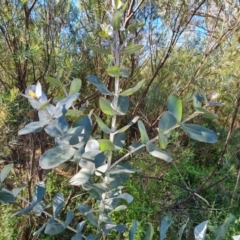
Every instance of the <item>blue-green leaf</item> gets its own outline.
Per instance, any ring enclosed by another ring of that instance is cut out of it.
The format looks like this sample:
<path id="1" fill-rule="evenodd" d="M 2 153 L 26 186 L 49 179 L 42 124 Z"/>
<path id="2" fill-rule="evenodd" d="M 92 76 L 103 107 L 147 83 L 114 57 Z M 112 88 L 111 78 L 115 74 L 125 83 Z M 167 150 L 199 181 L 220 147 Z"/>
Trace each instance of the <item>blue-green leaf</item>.
<path id="1" fill-rule="evenodd" d="M 160 229 L 160 240 L 164 240 L 165 235 L 168 229 L 172 223 L 173 222 L 171 217 L 170 216 L 166 216 L 161 222 Z"/>
<path id="2" fill-rule="evenodd" d="M 168 130 L 175 126 L 177 124 L 177 120 L 174 115 L 170 111 L 166 111 L 163 115 L 159 121 L 158 128 L 159 126 L 159 131 L 161 131 L 163 133 Z"/>
<path id="3" fill-rule="evenodd" d="M 191 124 L 182 124 L 181 127 L 189 136 L 191 138 L 200 142 L 211 143 L 215 143 L 217 140 L 217 136 L 215 132 L 209 129 L 199 125 Z"/>
<path id="4" fill-rule="evenodd" d="M 138 222 L 139 221 L 135 220 L 134 221 L 131 228 L 129 232 L 129 240 L 134 240 L 134 236 L 138 226 Z"/>
<path id="5" fill-rule="evenodd" d="M 56 235 L 64 231 L 65 229 L 63 225 L 57 222 L 51 222 L 47 224 L 44 231 L 45 234 L 54 235 Z"/>
<path id="6" fill-rule="evenodd" d="M 79 233 L 75 235 L 70 239 L 73 240 L 82 240 L 82 235 L 83 234 Z"/>
<path id="7" fill-rule="evenodd" d="M 67 212 L 67 217 L 64 224 L 65 228 L 69 225 L 70 225 L 71 221 L 72 222 L 74 215 L 73 216 L 73 212 L 74 211 L 70 210 L 68 211 Z"/>
<path id="8" fill-rule="evenodd" d="M 75 152 L 75 149 L 67 147 L 66 148 L 62 146 L 58 146 L 56 147 L 51 149 L 45 152 L 41 157 L 39 161 L 39 164 L 42 169 L 51 169 L 58 166 L 63 163 L 71 159 Z"/>
<path id="9" fill-rule="evenodd" d="M 91 75 L 87 76 L 88 81 L 92 84 L 96 86 L 100 93 L 104 94 L 105 95 L 113 95 L 113 93 L 109 91 L 99 78 L 95 76 Z"/>
<path id="10" fill-rule="evenodd" d="M 10 192 L 6 190 L 2 189 L 4 190 L 0 190 L 0 201 L 4 203 L 14 202 L 13 201 L 15 200 L 15 196 Z"/>
<path id="11" fill-rule="evenodd" d="M 202 103 L 203 101 L 201 96 L 196 93 L 194 93 L 193 98 L 193 104 L 194 108 L 201 108 L 202 107 Z"/>
<path id="12" fill-rule="evenodd" d="M 148 142 L 149 140 L 149 138 L 145 127 L 142 121 L 140 119 L 138 122 L 138 127 L 140 132 L 141 138 L 141 142 L 144 144 Z"/>
<path id="13" fill-rule="evenodd" d="M 122 115 L 126 114 L 129 108 L 129 98 L 126 96 L 119 96 L 118 99 L 117 107 L 116 110 Z"/>
<path id="14" fill-rule="evenodd" d="M 44 197 L 45 195 L 46 190 L 45 185 L 45 183 L 43 182 L 39 182 L 35 184 L 33 192 L 33 202 L 36 203 L 40 202 Z"/>
<path id="15" fill-rule="evenodd" d="M 195 240 L 203 240 L 205 239 L 207 227 L 208 221 L 205 221 L 201 223 L 194 228 L 194 232 Z"/>
<path id="16" fill-rule="evenodd" d="M 151 143 L 147 143 L 146 146 L 148 152 L 153 156 L 159 158 L 168 162 L 171 162 L 172 161 L 172 157 L 166 152 L 162 150 L 158 147 L 155 145 Z"/>
<path id="17" fill-rule="evenodd" d="M 219 116 L 215 114 L 210 112 L 203 108 L 197 107 L 195 107 L 195 111 L 196 110 L 201 113 L 202 113 L 202 116 L 206 118 L 213 119 L 217 119 L 218 117 Z"/>
<path id="18" fill-rule="evenodd" d="M 167 103 L 168 109 L 174 116 L 179 124 L 181 122 L 182 114 L 182 102 L 180 98 L 176 95 L 172 94 L 174 95 L 169 96 Z"/>
<path id="19" fill-rule="evenodd" d="M 49 121 L 34 121 L 36 122 L 32 122 L 28 124 L 22 129 L 18 131 L 18 135 L 22 135 L 31 133 L 40 132 L 45 126 L 49 124 Z"/>
<path id="20" fill-rule="evenodd" d="M 121 132 L 114 135 L 113 143 L 115 147 L 116 150 L 118 150 L 124 147 L 126 138 L 126 134 L 125 132 Z"/>
<path id="21" fill-rule="evenodd" d="M 86 183 L 91 177 L 92 174 L 90 170 L 85 168 L 82 168 L 79 172 L 70 179 L 70 184 L 72 185 L 79 186 Z"/>
<path id="22" fill-rule="evenodd" d="M 55 218 L 56 216 L 57 218 L 58 214 L 62 208 L 64 203 L 64 197 L 63 193 L 58 193 L 58 194 L 54 196 L 53 201 L 53 214 Z"/>
<path id="23" fill-rule="evenodd" d="M 64 115 L 67 111 L 72 105 L 74 101 L 78 98 L 79 94 L 80 93 L 77 93 L 73 94 L 69 96 L 68 97 L 61 100 L 57 103 L 55 110 L 53 114 L 54 119 L 55 118 L 59 118 Z"/>
<path id="24" fill-rule="evenodd" d="M 93 226 L 97 226 L 98 225 L 96 219 L 96 218 L 93 213 L 92 211 L 91 213 L 91 208 L 89 206 L 85 205 L 80 205 L 78 206 L 77 207 L 77 208 L 81 213 L 85 215 L 88 220 Z"/>
<path id="25" fill-rule="evenodd" d="M 2 170 L 0 174 L 0 178 L 1 182 L 3 182 L 11 170 L 14 165 L 13 163 L 6 165 Z"/>

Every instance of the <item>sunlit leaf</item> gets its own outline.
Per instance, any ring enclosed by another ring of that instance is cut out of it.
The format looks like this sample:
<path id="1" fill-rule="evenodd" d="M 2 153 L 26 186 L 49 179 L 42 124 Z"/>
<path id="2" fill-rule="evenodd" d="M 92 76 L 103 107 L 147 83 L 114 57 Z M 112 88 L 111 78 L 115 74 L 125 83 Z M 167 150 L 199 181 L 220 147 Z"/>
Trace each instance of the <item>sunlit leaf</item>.
<path id="1" fill-rule="evenodd" d="M 135 86 L 124 91 L 119 94 L 122 96 L 127 96 L 131 95 L 136 92 L 141 88 L 145 81 L 146 80 L 142 80 L 138 82 Z"/>
<path id="2" fill-rule="evenodd" d="M 74 155 L 75 151 L 75 149 L 67 147 L 68 148 L 63 148 L 62 146 L 58 146 L 56 147 L 51 149 L 45 152 L 41 157 L 39 161 L 39 164 L 42 169 L 51 169 L 58 166 L 63 163 L 69 160 Z"/>
<path id="3" fill-rule="evenodd" d="M 140 132 L 141 138 L 141 142 L 145 144 L 145 143 L 149 141 L 149 138 L 145 127 L 142 121 L 140 119 L 138 122 L 138 127 Z"/>
<path id="4" fill-rule="evenodd" d="M 194 232 L 195 240 L 203 240 L 205 239 L 207 227 L 208 221 L 205 221 L 201 223 L 194 228 Z"/>
<path id="5" fill-rule="evenodd" d="M 82 168 L 81 170 L 70 179 L 70 184 L 72 185 L 79 186 L 87 182 L 90 178 L 92 174 L 90 170 L 88 169 Z"/>
<path id="6" fill-rule="evenodd" d="M 82 85 L 82 81 L 80 79 L 76 78 L 75 79 L 74 78 L 72 82 L 71 82 L 69 94 L 70 95 L 77 93 L 80 91 Z"/>
<path id="7" fill-rule="evenodd" d="M 106 69 L 106 70 L 108 74 L 109 75 L 113 77 L 117 77 L 122 75 L 122 74 L 119 67 L 117 66 L 111 66 Z"/>
<path id="8" fill-rule="evenodd" d="M 14 165 L 12 162 L 11 164 L 9 164 L 5 166 L 4 167 L 1 172 L 0 174 L 0 178 L 1 182 L 3 182 L 10 172 Z"/>
<path id="9" fill-rule="evenodd" d="M 99 103 L 100 107 L 100 108 L 102 111 L 104 113 L 108 115 L 120 115 L 118 111 L 114 110 L 113 107 L 112 107 L 110 102 L 106 98 L 100 97 Z"/>
<path id="10" fill-rule="evenodd" d="M 96 218 L 92 212 L 90 211 L 91 209 L 89 206 L 85 205 L 81 205 L 77 206 L 77 208 L 80 212 L 86 216 L 88 220 L 93 226 L 97 226 L 98 225 L 96 219 Z"/>
<path id="11" fill-rule="evenodd" d="M 114 145 L 110 140 L 104 139 L 98 139 L 99 144 L 101 152 L 102 151 L 114 151 L 115 149 Z"/>
<path id="12" fill-rule="evenodd" d="M 36 122 L 32 122 L 28 124 L 22 129 L 18 131 L 18 135 L 22 135 L 32 133 L 40 132 L 45 126 L 49 124 L 49 121 L 34 121 Z"/>
<path id="13" fill-rule="evenodd" d="M 151 143 L 147 143 L 146 146 L 148 152 L 153 156 L 159 158 L 168 162 L 171 162 L 172 161 L 172 157 L 166 152 L 162 150 L 158 147 L 155 145 Z"/>

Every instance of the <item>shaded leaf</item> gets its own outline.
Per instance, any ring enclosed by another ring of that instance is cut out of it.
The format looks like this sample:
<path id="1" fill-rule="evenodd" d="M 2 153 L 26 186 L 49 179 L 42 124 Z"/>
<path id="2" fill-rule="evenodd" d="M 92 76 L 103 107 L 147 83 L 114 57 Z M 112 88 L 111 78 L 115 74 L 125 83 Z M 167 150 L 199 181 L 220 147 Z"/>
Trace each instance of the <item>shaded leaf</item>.
<path id="1" fill-rule="evenodd" d="M 81 213 L 85 215 L 88 220 L 93 226 L 97 226 L 98 225 L 95 217 L 93 213 L 92 211 L 91 213 L 91 208 L 89 206 L 85 205 L 81 205 L 77 206 L 77 208 Z"/>
<path id="2" fill-rule="evenodd" d="M 176 95 L 173 95 L 169 96 L 167 103 L 168 109 L 174 116 L 176 119 L 178 123 L 180 123 L 182 116 L 182 102 L 180 98 Z"/>
<path id="3" fill-rule="evenodd" d="M 118 150 L 124 147 L 126 138 L 126 134 L 125 132 L 121 132 L 114 135 L 113 143 L 115 147 L 116 150 Z"/>
<path id="4" fill-rule="evenodd" d="M 119 96 L 118 99 L 117 107 L 116 110 L 122 115 L 126 114 L 129 108 L 129 98 L 125 96 Z"/>
<path id="5" fill-rule="evenodd" d="M 154 229 L 152 224 L 150 223 L 148 223 L 148 227 L 146 232 L 146 236 L 145 236 L 144 240 L 152 240 L 154 233 Z"/>
<path id="6" fill-rule="evenodd" d="M 178 240 L 181 240 L 182 238 L 183 233 L 186 227 L 189 220 L 189 218 L 188 218 L 185 224 L 183 224 L 180 228 L 178 232 L 178 236 L 179 236 Z"/>
<path id="7" fill-rule="evenodd" d="M 102 119 L 97 116 L 94 114 L 95 117 L 99 127 L 103 132 L 108 133 L 112 133 L 115 131 L 113 131 L 109 128 L 108 127 L 102 120 Z"/>
<path id="8" fill-rule="evenodd" d="M 193 96 L 193 104 L 194 108 L 201 108 L 202 107 L 202 103 L 203 101 L 201 96 L 196 93 L 194 93 Z"/>
<path id="9" fill-rule="evenodd" d="M 88 75 L 87 78 L 90 83 L 96 86 L 100 93 L 101 93 L 105 95 L 112 95 L 114 94 L 107 89 L 107 88 L 98 77 L 92 75 Z"/>
<path id="10" fill-rule="evenodd" d="M 45 234 L 54 235 L 56 235 L 64 231 L 65 229 L 63 225 L 57 222 L 51 222 L 47 224 L 44 231 Z"/>
<path id="11" fill-rule="evenodd" d="M 136 220 L 134 220 L 134 221 L 131 228 L 129 232 L 129 240 L 134 240 L 134 236 L 136 232 L 138 225 L 139 222 Z"/>
<path id="12" fill-rule="evenodd" d="M 227 233 L 231 224 L 233 224 L 235 222 L 236 218 L 233 214 L 230 213 L 229 215 L 222 225 L 218 227 L 215 233 L 214 240 L 220 240 L 225 239 Z"/>
<path id="13" fill-rule="evenodd" d="M 135 117 L 134 118 L 134 119 L 125 126 L 115 132 L 116 134 L 119 133 L 124 132 L 130 127 L 138 121 L 139 117 L 137 116 Z"/>
<path id="14" fill-rule="evenodd" d="M 70 225 L 74 217 L 74 214 L 72 210 L 68 210 L 67 215 L 65 222 L 65 228 Z"/>
<path id="15" fill-rule="evenodd" d="M 145 145 L 140 142 L 135 142 L 133 143 L 129 146 L 129 148 L 132 152 L 133 150 L 133 154 L 139 154 L 143 152 L 145 148 Z"/>
<path id="16" fill-rule="evenodd" d="M 211 143 L 215 143 L 217 140 L 217 136 L 215 132 L 209 129 L 199 125 L 191 124 L 182 124 L 181 127 L 189 136 L 191 138 L 200 142 Z"/>
<path id="17" fill-rule="evenodd" d="M 47 76 L 46 78 L 49 83 L 53 86 L 56 86 L 61 87 L 63 85 L 62 82 L 57 79 L 53 77 Z"/>
<path id="18" fill-rule="evenodd" d="M 6 203 L 13 202 L 15 200 L 15 196 L 10 192 L 6 190 L 2 189 L 1 191 L 0 189 L 0 200 L 1 202 Z"/>
<path id="19" fill-rule="evenodd" d="M 97 53 L 103 54 L 107 54 L 110 55 L 111 53 L 111 49 L 107 49 L 101 48 L 91 45 L 87 45 L 88 48 L 93 51 Z"/>
<path id="20" fill-rule="evenodd" d="M 177 120 L 173 114 L 169 111 L 167 111 L 162 115 L 161 119 L 160 119 L 158 124 L 159 130 L 160 131 L 163 133 L 168 130 L 175 126 L 177 124 Z"/>
<path id="21" fill-rule="evenodd" d="M 56 216 L 57 218 L 58 214 L 62 208 L 64 203 L 64 197 L 63 193 L 58 193 L 58 194 L 54 196 L 53 200 L 52 204 L 53 202 L 53 214 L 55 218 Z"/>
<path id="22" fill-rule="evenodd" d="M 131 44 L 129 45 L 122 50 L 121 53 L 128 55 L 130 55 L 140 51 L 143 47 L 143 45 Z"/>
<path id="23" fill-rule="evenodd" d="M 169 216 L 167 216 L 163 218 L 161 222 L 160 229 L 160 240 L 164 240 L 164 238 L 168 229 L 172 223 L 173 222 L 171 217 Z"/>

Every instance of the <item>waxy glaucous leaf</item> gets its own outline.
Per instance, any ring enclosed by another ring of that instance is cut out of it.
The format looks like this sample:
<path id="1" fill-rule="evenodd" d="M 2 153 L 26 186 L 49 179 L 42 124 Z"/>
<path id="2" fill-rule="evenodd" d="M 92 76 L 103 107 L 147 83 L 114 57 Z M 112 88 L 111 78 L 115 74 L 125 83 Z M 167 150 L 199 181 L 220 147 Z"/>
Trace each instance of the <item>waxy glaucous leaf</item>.
<path id="1" fill-rule="evenodd" d="M 105 95 L 112 95 L 114 94 L 107 89 L 107 88 L 98 77 L 92 75 L 88 75 L 90 76 L 87 76 L 88 81 L 92 84 L 96 86 L 100 93 L 104 94 Z"/>
<path id="2" fill-rule="evenodd" d="M 173 95 L 169 96 L 169 97 L 167 101 L 168 110 L 173 114 L 179 124 L 181 122 L 182 114 L 182 102 L 180 98 L 176 95 Z"/>

